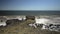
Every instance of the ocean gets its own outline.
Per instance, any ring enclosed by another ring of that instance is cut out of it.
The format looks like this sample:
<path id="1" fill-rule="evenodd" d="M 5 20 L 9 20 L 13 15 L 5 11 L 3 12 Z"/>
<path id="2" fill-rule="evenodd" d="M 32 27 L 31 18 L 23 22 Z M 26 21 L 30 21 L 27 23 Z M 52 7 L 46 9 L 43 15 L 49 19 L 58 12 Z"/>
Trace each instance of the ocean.
<path id="1" fill-rule="evenodd" d="M 7 10 L 9 11 L 4 10 L 6 11 L 2 10 L 4 11 L 0 11 L 0 15 L 60 15 L 60 11 L 16 11 L 18 10 L 14 11 L 16 10 L 13 11 L 9 10 L 11 11 Z"/>

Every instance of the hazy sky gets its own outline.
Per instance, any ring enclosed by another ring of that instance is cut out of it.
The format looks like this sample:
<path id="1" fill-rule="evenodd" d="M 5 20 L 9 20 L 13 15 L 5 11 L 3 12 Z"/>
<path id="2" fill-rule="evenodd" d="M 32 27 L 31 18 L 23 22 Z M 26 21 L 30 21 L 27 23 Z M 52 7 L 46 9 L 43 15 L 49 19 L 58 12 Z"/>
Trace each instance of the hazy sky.
<path id="1" fill-rule="evenodd" d="M 60 10 L 60 0 L 0 0 L 0 10 Z"/>

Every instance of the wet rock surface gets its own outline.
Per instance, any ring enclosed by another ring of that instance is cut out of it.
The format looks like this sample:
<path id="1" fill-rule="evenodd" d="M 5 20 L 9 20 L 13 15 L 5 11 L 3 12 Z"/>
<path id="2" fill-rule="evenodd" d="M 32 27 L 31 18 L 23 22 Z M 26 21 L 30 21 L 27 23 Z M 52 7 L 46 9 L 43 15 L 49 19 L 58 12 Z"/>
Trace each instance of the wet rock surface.
<path id="1" fill-rule="evenodd" d="M 21 21 L 14 22 L 16 21 L 10 23 L 14 23 L 10 25 L 5 27 L 0 27 L 0 34 L 60 34 L 60 32 L 56 32 L 47 30 L 41 30 L 41 28 L 39 26 L 38 28 L 30 27 L 28 25 L 29 23 L 33 23 L 35 21 L 33 20 L 29 20 L 25 21 L 19 22 Z"/>

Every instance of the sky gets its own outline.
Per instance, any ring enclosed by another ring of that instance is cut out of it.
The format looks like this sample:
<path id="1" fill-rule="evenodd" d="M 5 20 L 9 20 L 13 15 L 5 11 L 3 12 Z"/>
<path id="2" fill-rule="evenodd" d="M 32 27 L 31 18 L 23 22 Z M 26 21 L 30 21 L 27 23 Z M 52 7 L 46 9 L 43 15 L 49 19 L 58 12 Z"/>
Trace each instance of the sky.
<path id="1" fill-rule="evenodd" d="M 0 10 L 60 10 L 60 0 L 0 0 Z"/>

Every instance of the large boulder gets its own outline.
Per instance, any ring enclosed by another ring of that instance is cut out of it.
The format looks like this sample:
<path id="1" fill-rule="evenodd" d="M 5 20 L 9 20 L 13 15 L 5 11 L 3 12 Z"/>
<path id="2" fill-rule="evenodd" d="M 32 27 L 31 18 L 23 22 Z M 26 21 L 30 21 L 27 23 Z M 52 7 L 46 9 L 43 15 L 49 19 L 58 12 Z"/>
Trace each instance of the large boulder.
<path id="1" fill-rule="evenodd" d="M 22 22 L 21 21 L 17 19 L 10 19 L 12 20 L 8 20 L 6 21 L 7 25 L 12 25 L 18 23 Z"/>

